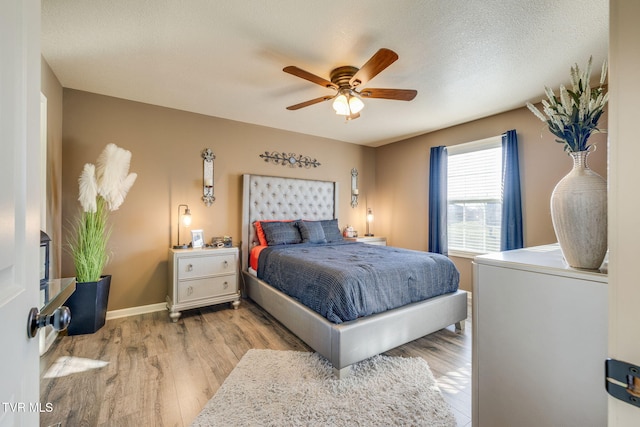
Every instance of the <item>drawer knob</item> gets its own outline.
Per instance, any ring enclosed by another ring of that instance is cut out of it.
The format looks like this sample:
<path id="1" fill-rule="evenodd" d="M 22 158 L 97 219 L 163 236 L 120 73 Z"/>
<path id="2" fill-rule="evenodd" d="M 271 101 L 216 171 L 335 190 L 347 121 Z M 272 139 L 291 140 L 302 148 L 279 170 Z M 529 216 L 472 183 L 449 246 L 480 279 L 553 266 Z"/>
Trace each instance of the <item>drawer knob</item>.
<path id="1" fill-rule="evenodd" d="M 187 290 L 187 295 L 189 295 L 189 296 L 193 294 L 193 287 L 191 286 L 189 286 Z"/>
<path id="2" fill-rule="evenodd" d="M 228 266 L 228 261 L 225 260 L 223 264 L 224 264 L 224 268 L 227 268 Z"/>
<path id="3" fill-rule="evenodd" d="M 223 288 L 226 289 L 230 286 L 229 285 L 228 282 L 225 281 L 223 285 Z"/>
<path id="4" fill-rule="evenodd" d="M 188 264 L 187 269 L 187 271 L 191 272 L 192 270 L 193 272 L 193 266 L 192 264 Z"/>

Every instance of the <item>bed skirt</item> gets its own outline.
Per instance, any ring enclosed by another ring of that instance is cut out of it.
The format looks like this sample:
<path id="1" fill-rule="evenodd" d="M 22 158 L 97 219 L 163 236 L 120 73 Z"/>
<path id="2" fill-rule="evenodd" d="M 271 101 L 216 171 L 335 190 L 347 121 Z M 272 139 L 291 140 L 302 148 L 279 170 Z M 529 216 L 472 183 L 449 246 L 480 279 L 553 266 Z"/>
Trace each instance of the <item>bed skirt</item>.
<path id="1" fill-rule="evenodd" d="M 378 314 L 339 324 L 335 324 L 288 296 L 243 270 L 246 294 L 307 344 L 331 362 L 337 375 L 341 376 L 350 365 L 414 340 L 454 324 L 462 328 L 467 315 L 467 292 L 460 290 Z"/>

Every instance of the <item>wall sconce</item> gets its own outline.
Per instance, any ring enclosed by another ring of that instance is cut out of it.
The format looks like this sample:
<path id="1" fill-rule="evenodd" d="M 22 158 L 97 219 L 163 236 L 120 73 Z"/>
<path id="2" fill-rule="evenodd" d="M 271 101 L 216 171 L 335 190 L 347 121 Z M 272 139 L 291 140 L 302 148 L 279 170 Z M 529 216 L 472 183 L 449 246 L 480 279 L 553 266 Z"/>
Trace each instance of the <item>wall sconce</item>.
<path id="1" fill-rule="evenodd" d="M 210 207 L 215 200 L 214 193 L 214 181 L 213 177 L 214 173 L 214 165 L 213 161 L 215 158 L 215 156 L 211 149 L 208 148 L 202 151 L 203 165 L 203 195 L 202 199 L 206 206 Z"/>
<path id="2" fill-rule="evenodd" d="M 370 225 L 373 221 L 374 217 L 371 208 L 369 208 L 367 209 L 366 228 L 366 232 L 365 236 L 375 236 L 371 233 L 370 232 Z"/>
<path id="3" fill-rule="evenodd" d="M 354 167 L 351 171 L 351 204 L 352 208 L 354 208 L 358 206 L 359 189 L 358 190 L 357 183 L 358 172 Z"/>
<path id="4" fill-rule="evenodd" d="M 190 226 L 192 218 L 190 210 L 187 204 L 179 204 L 178 207 L 178 217 L 177 240 L 177 245 L 173 245 L 173 249 L 184 249 L 188 248 L 188 244 L 180 244 L 180 230 L 181 222 L 186 227 Z M 180 215 L 180 207 L 185 206 L 184 214 Z"/>

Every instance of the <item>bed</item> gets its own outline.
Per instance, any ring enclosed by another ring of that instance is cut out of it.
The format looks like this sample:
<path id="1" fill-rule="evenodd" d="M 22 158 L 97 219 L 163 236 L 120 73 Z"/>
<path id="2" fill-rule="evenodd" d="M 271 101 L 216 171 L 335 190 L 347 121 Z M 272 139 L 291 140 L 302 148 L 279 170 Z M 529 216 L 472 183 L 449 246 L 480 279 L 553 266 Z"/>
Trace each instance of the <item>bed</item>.
<path id="1" fill-rule="evenodd" d="M 315 221 L 336 219 L 338 208 L 338 182 L 308 180 L 247 174 L 243 176 L 243 202 L 241 252 L 242 273 L 244 285 L 244 293 L 325 358 L 333 365 L 335 375 L 339 378 L 347 376 L 353 364 L 451 325 L 456 325 L 456 330 L 463 330 L 467 312 L 467 295 L 465 291 L 459 290 L 371 315 L 337 323 L 331 321 L 257 277 L 250 267 L 250 251 L 259 241 L 254 225 L 257 220 L 289 220 L 299 218 Z"/>

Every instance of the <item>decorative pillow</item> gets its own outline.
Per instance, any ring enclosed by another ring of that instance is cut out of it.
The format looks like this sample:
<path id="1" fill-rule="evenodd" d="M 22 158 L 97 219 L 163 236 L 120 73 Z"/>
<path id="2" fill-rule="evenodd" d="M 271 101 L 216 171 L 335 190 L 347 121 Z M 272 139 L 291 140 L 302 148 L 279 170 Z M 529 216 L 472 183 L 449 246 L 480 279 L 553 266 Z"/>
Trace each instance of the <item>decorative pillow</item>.
<path id="1" fill-rule="evenodd" d="M 298 221 L 297 223 L 302 239 L 302 243 L 327 243 L 325 236 L 324 230 L 321 223 L 317 221 Z"/>
<path id="2" fill-rule="evenodd" d="M 269 222 L 291 222 L 294 220 L 264 220 L 260 221 L 254 221 L 254 226 L 259 243 L 259 245 L 263 246 L 267 246 L 268 245 L 266 237 L 262 227 L 262 223 Z"/>
<path id="3" fill-rule="evenodd" d="M 325 237 L 328 243 L 335 242 L 339 242 L 344 240 L 341 232 L 338 226 L 338 219 L 333 219 L 331 220 L 324 220 L 320 222 L 324 231 Z"/>
<path id="4" fill-rule="evenodd" d="M 268 246 L 288 244 L 296 244 L 301 243 L 302 239 L 298 228 L 295 222 L 290 221 L 286 222 L 262 222 L 261 224 L 266 240 Z"/>

